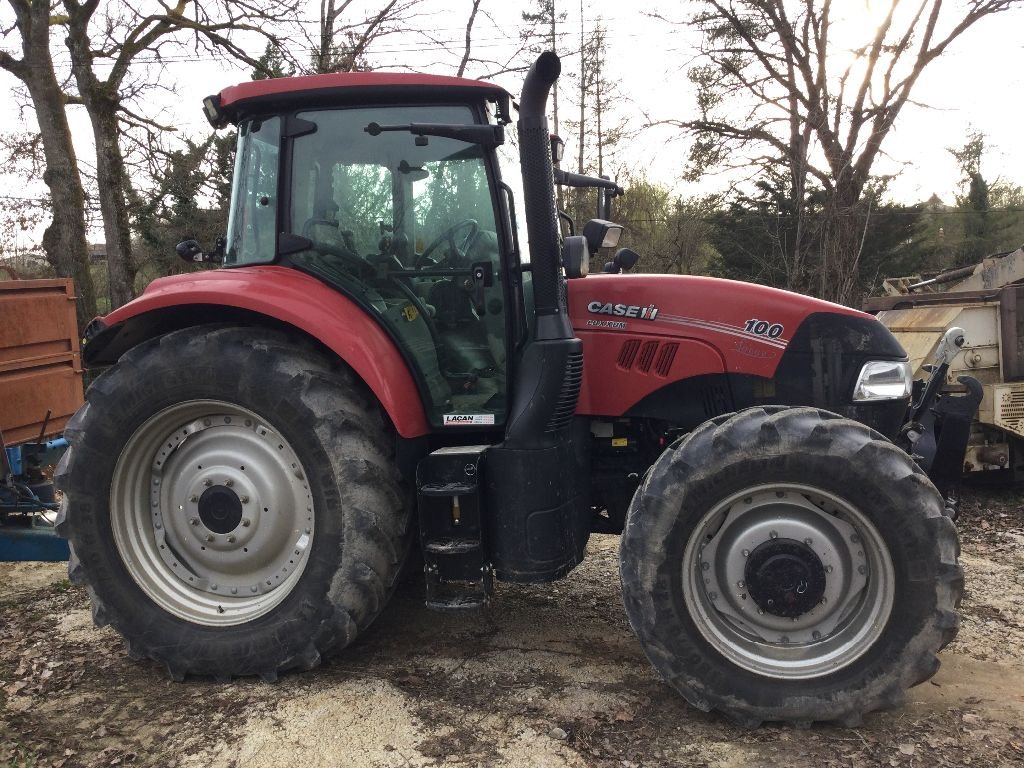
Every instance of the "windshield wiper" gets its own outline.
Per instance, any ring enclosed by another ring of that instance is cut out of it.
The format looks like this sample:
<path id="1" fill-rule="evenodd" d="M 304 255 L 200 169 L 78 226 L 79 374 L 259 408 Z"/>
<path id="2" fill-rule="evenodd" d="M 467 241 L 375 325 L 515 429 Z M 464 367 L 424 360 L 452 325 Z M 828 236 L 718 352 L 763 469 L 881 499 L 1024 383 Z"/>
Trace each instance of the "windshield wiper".
<path id="1" fill-rule="evenodd" d="M 499 125 L 479 124 L 460 125 L 456 124 L 416 123 L 385 125 L 372 122 L 363 129 L 372 136 L 377 136 L 384 132 L 408 132 L 416 135 L 416 146 L 424 146 L 427 142 L 426 136 L 437 136 L 489 147 L 496 147 L 504 143 L 504 127 Z"/>

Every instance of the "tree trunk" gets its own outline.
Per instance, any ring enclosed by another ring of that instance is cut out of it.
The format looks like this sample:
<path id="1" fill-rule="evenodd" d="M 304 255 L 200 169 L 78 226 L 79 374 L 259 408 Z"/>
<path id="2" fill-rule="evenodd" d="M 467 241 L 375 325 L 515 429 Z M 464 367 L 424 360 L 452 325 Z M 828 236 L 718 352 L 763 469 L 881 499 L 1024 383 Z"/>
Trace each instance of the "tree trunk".
<path id="1" fill-rule="evenodd" d="M 127 201 L 129 186 L 119 140 L 119 128 L 115 104 L 101 94 L 94 94 L 86 98 L 96 142 L 97 179 L 107 250 L 110 302 L 111 310 L 119 307 L 134 298 L 134 282 L 137 269 L 134 262 L 128 206 Z"/>
<path id="2" fill-rule="evenodd" d="M 76 310 L 80 332 L 97 313 L 95 292 L 89 268 L 85 218 L 85 195 L 78 169 L 74 147 L 65 109 L 65 97 L 55 76 L 49 45 L 49 4 L 37 1 L 30 4 L 30 16 L 18 20 L 23 46 L 23 77 L 18 75 L 29 91 L 42 139 L 46 168 L 43 177 L 50 193 L 52 208 L 52 220 L 43 235 L 42 245 L 48 262 L 60 277 L 71 277 L 75 283 L 77 299 Z"/>
<path id="3" fill-rule="evenodd" d="M 851 184 L 844 184 L 833 190 L 823 213 L 825 219 L 820 244 L 822 255 L 820 270 L 820 288 L 818 293 L 821 298 L 841 304 L 849 304 L 856 286 L 865 224 L 861 214 L 864 207 L 861 200 L 862 189 Z"/>
<path id="4" fill-rule="evenodd" d="M 110 306 L 112 311 L 134 298 L 134 281 L 136 269 L 133 259 L 128 204 L 130 185 L 126 173 L 120 142 L 118 119 L 119 100 L 118 85 L 99 80 L 93 70 L 93 56 L 87 29 L 91 9 L 79 9 L 70 15 L 67 43 L 80 96 L 90 117 L 96 148 L 97 181 L 106 243 Z"/>

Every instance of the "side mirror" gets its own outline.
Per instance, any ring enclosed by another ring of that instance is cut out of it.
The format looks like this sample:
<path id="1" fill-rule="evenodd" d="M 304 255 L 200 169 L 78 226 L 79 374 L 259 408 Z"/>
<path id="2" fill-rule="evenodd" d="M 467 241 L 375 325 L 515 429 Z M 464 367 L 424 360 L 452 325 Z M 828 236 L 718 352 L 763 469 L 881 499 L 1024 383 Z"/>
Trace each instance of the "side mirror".
<path id="1" fill-rule="evenodd" d="M 221 263 L 223 259 L 226 242 L 223 238 L 218 238 L 216 242 L 214 250 L 208 253 L 204 253 L 198 241 L 191 239 L 180 242 L 176 247 L 176 253 L 178 257 L 190 264 L 203 263 Z"/>
<path id="2" fill-rule="evenodd" d="M 203 260 L 203 254 L 202 249 L 197 240 L 189 239 L 178 243 L 175 250 L 179 258 L 189 263 L 201 263 Z"/>
<path id="3" fill-rule="evenodd" d="M 589 269 L 589 259 L 590 255 L 586 238 L 582 236 L 569 236 L 564 239 L 562 249 L 562 261 L 567 279 L 574 279 L 587 276 Z"/>
<path id="4" fill-rule="evenodd" d="M 637 264 L 640 257 L 638 253 L 628 248 L 622 248 L 617 251 L 612 261 L 607 262 L 602 269 L 603 273 L 617 274 L 628 271 Z"/>

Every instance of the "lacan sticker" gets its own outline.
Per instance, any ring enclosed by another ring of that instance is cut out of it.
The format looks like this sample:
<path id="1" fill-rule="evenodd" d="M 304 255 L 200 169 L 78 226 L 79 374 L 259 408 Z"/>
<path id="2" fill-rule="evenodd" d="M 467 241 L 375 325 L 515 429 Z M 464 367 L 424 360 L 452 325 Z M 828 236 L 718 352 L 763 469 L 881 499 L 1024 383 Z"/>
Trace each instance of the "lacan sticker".
<path id="1" fill-rule="evenodd" d="M 445 414 L 443 418 L 444 426 L 486 425 L 495 425 L 495 418 L 493 414 Z"/>

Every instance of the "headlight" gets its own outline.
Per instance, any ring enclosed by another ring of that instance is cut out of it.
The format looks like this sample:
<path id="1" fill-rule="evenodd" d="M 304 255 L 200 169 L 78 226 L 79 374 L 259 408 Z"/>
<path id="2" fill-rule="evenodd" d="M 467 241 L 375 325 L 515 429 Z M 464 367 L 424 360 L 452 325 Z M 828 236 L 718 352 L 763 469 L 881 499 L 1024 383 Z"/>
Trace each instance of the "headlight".
<path id="1" fill-rule="evenodd" d="M 853 401 L 858 402 L 901 399 L 911 395 L 912 373 L 909 362 L 891 361 L 870 361 L 863 365 L 854 388 Z"/>

